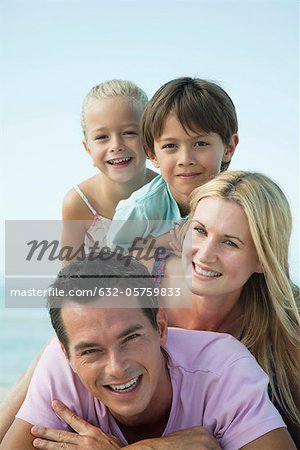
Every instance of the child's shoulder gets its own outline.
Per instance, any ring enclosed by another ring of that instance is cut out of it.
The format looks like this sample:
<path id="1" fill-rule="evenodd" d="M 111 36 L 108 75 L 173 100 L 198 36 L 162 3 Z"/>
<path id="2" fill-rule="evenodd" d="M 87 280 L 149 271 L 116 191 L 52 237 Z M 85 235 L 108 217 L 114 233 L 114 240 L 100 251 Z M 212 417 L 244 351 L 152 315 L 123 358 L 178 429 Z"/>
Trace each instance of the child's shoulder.
<path id="1" fill-rule="evenodd" d="M 63 220 L 89 220 L 94 213 L 93 208 L 91 207 L 88 199 L 90 190 L 92 189 L 96 182 L 96 175 L 71 188 L 66 194 L 63 199 L 62 212 Z"/>
<path id="2" fill-rule="evenodd" d="M 164 192 L 166 188 L 166 183 L 164 179 L 159 174 L 149 182 L 136 191 L 132 193 L 128 199 L 124 200 L 118 203 L 124 205 L 124 207 L 130 203 L 142 204 L 148 200 L 152 200 L 152 197 L 157 196 L 160 191 Z"/>

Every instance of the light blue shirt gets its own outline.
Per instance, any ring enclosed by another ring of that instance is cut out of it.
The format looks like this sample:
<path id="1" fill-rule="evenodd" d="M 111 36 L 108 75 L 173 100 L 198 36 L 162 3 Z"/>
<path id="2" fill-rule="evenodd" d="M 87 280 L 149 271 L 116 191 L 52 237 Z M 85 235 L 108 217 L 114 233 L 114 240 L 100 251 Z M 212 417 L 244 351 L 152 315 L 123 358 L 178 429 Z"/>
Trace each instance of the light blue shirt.
<path id="1" fill-rule="evenodd" d="M 169 187 L 160 174 L 150 182 L 132 194 L 128 199 L 120 201 L 117 207 L 112 223 L 108 232 L 107 239 L 108 246 L 114 250 L 117 246 L 122 246 L 127 252 L 136 238 L 145 238 L 151 235 L 156 237 L 168 232 L 174 227 L 176 223 L 180 223 L 183 219 L 178 206 L 170 191 Z"/>

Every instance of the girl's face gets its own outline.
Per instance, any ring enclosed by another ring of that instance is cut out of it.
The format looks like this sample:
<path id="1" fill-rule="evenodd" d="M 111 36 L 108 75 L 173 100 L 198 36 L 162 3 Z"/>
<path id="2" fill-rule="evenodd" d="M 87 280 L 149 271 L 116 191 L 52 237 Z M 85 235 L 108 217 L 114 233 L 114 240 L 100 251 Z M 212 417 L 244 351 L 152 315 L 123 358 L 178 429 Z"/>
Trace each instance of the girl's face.
<path id="1" fill-rule="evenodd" d="M 141 112 L 131 99 L 123 97 L 113 97 L 113 98 L 93 100 L 89 103 L 86 113 L 86 142 L 83 143 L 86 151 L 90 154 L 95 165 L 101 172 L 112 180 L 118 182 L 128 182 L 145 170 L 145 166 L 146 156 L 141 143 L 139 132 L 139 128 L 141 116 Z"/>
<path id="2" fill-rule="evenodd" d="M 225 301 L 235 301 L 239 299 L 242 288 L 251 275 L 255 272 L 262 272 L 251 235 L 246 215 L 241 206 L 231 201 L 210 197 L 205 197 L 198 204 L 191 222 L 191 233 L 187 233 L 183 246 L 182 260 L 184 269 L 191 291 L 200 296 L 221 298 Z"/>

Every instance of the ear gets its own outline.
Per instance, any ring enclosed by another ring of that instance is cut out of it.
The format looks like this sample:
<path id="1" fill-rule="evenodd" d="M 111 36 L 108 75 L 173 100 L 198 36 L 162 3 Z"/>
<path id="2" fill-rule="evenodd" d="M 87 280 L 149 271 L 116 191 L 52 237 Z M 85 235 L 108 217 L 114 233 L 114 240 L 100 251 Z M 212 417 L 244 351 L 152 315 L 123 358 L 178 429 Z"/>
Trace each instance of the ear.
<path id="1" fill-rule="evenodd" d="M 233 134 L 230 140 L 229 144 L 226 145 L 224 149 L 224 152 L 222 160 L 225 163 L 229 163 L 231 160 L 237 146 L 239 142 L 239 139 L 238 134 Z"/>
<path id="2" fill-rule="evenodd" d="M 167 340 L 168 328 L 167 315 L 164 309 L 160 308 L 159 309 L 157 315 L 157 320 L 158 328 L 160 339 L 160 343 L 161 345 L 165 345 Z"/>
<path id="3" fill-rule="evenodd" d="M 82 143 L 84 147 L 86 152 L 90 155 L 91 155 L 91 151 L 88 146 L 86 142 L 84 141 L 82 141 Z"/>
<path id="4" fill-rule="evenodd" d="M 73 371 L 76 373 L 76 371 L 71 361 L 67 351 L 65 347 L 61 341 L 60 344 L 61 349 L 69 363 Z"/>
<path id="5" fill-rule="evenodd" d="M 148 149 L 146 149 L 146 153 L 148 157 L 151 161 L 155 168 L 160 168 L 160 166 L 157 159 L 156 155 Z"/>

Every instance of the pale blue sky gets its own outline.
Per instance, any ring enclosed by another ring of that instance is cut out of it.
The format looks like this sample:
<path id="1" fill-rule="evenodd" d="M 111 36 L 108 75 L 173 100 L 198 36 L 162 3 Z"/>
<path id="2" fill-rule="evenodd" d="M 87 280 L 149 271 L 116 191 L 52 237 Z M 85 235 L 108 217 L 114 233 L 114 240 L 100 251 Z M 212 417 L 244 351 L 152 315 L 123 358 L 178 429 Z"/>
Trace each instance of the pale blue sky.
<path id="1" fill-rule="evenodd" d="M 299 105 L 298 54 L 298 2 L 294 0 L 263 1 L 257 0 L 174 0 L 146 1 L 112 0 L 108 1 L 78 0 L 2 0 L 0 5 L 1 19 L 1 78 L 2 128 L 1 139 L 4 167 L 2 178 L 4 191 L 4 218 L 9 219 L 59 219 L 62 196 L 71 186 L 96 172 L 81 145 L 80 110 L 83 97 L 92 86 L 107 79 L 115 78 L 132 79 L 151 96 L 162 83 L 179 76 L 196 76 L 217 81 L 229 92 L 236 106 L 239 119 L 240 143 L 231 167 L 265 172 L 280 184 L 290 199 L 295 220 L 291 258 L 293 278 L 299 280 L 299 236 L 296 232 L 299 228 L 299 195 L 298 112 Z"/>

